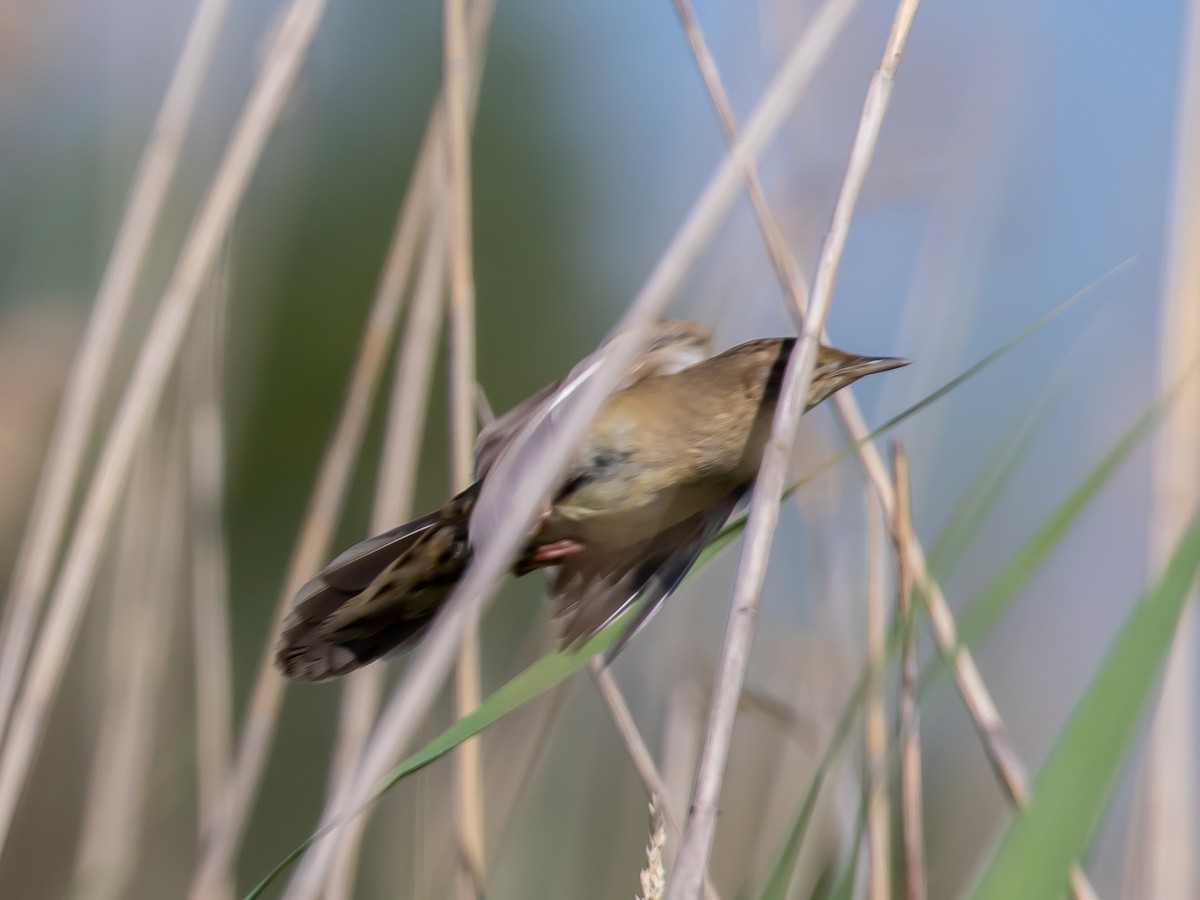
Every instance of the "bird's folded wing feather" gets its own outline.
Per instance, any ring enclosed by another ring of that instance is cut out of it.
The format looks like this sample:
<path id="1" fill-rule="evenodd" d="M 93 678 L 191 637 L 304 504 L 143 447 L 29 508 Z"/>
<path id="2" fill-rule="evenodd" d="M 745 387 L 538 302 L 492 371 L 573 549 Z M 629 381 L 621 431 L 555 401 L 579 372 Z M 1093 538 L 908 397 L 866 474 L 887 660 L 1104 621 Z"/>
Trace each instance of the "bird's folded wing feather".
<path id="1" fill-rule="evenodd" d="M 613 658 L 650 619 L 680 584 L 707 544 L 715 537 L 745 491 L 739 489 L 701 512 L 664 531 L 646 544 L 602 554 L 594 553 L 568 560 L 560 566 L 552 581 L 550 592 L 555 604 L 556 616 L 561 619 L 561 641 L 564 646 L 574 646 L 585 642 L 605 628 L 640 598 L 641 605 L 636 615 L 607 653 L 607 659 Z"/>
<path id="2" fill-rule="evenodd" d="M 611 338 L 577 364 L 566 377 L 530 396 L 481 431 L 475 444 L 476 472 L 482 486 L 470 527 L 471 544 L 477 548 L 490 539 L 512 505 L 512 485 L 520 483 L 525 472 L 544 458 L 545 449 L 557 440 L 561 423 L 585 384 L 591 380 L 606 357 Z M 650 376 L 678 372 L 712 356 L 711 331 L 698 323 L 679 321 L 659 322 L 649 330 L 646 351 L 615 389 L 620 390 Z M 494 470 L 500 477 L 488 477 Z"/>

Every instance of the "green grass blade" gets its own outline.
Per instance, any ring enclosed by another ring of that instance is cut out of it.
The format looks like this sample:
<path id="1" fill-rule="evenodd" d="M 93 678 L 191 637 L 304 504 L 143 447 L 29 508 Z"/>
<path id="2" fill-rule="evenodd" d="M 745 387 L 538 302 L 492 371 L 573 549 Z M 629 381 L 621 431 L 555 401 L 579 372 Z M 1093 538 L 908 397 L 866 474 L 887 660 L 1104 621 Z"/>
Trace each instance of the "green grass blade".
<path id="1" fill-rule="evenodd" d="M 778 855 L 765 885 L 757 894 L 760 900 L 785 900 L 794 869 L 824 781 L 842 749 L 852 729 L 858 713 L 864 702 L 868 686 L 873 683 L 874 673 L 866 666 L 836 725 L 830 740 L 817 766 L 796 819 Z M 894 635 L 899 633 L 893 628 Z"/>
<path id="2" fill-rule="evenodd" d="M 585 646 L 574 651 L 554 652 L 548 654 L 489 696 L 479 708 L 456 722 L 434 740 L 405 760 L 392 772 L 364 808 L 405 777 L 420 770 L 509 713 L 552 689 L 583 667 L 593 655 L 604 652 L 621 634 L 632 612 L 612 624 Z M 861 443 L 873 440 L 926 407 L 1003 356 L 1065 312 L 1100 283 L 1121 271 L 1132 262 L 1132 258 L 1122 263 L 1072 297 L 1057 306 L 1026 329 L 963 373 L 869 434 Z M 286 857 L 246 896 L 246 900 L 255 900 L 315 842 L 345 821 L 339 819 L 312 835 Z M 745 514 L 728 524 L 704 550 L 688 577 L 700 571 L 745 529 Z M 836 753 L 828 753 L 805 802 L 805 808 L 793 829 L 794 853 L 798 851 L 814 807 L 824 772 Z M 788 488 L 785 497 L 855 450 L 855 445 L 844 450 L 810 475 Z M 864 681 L 859 686 L 843 717 L 847 733 L 864 689 Z M 836 735 L 830 750 L 839 749 L 846 735 Z M 777 876 L 783 874 L 777 863 Z M 790 880 L 790 862 L 786 874 Z M 347 817 L 360 814 L 360 809 Z"/>
<path id="3" fill-rule="evenodd" d="M 1039 403 L 1026 414 L 1001 442 L 967 490 L 929 551 L 927 567 L 940 582 L 953 574 L 967 549 L 1030 449 L 1035 438 L 1049 417 L 1050 406 Z"/>
<path id="4" fill-rule="evenodd" d="M 1107 805 L 1126 753 L 1134 738 L 1154 682 L 1169 649 L 1200 562 L 1200 519 L 1197 515 L 1177 545 L 1161 579 L 1143 597 L 1128 618 L 1062 733 L 1035 783 L 1029 807 L 1015 819 L 972 896 L 974 900 L 995 900 L 1057 898 L 1065 892 L 1070 864 L 1083 855 Z"/>
<path id="5" fill-rule="evenodd" d="M 581 648 L 548 653 L 494 692 L 475 710 L 457 721 L 419 750 L 402 761 L 385 779 L 363 807 L 330 824 L 312 835 L 286 857 L 246 896 L 246 900 L 255 900 L 310 847 L 323 836 L 361 813 L 394 785 L 445 755 L 501 718 L 552 689 L 583 668 L 592 657 L 603 652 L 619 637 L 630 618 L 628 612 Z"/>
<path id="6" fill-rule="evenodd" d="M 1130 455 L 1153 430 L 1176 393 L 1172 391 L 1161 396 L 1134 422 L 1033 534 L 959 619 L 960 642 L 966 646 L 975 646 L 988 633 L 1090 504 Z M 920 680 L 919 691 L 925 692 L 936 679 L 948 671 L 949 665 L 943 655 L 928 664 Z"/>
<path id="7" fill-rule="evenodd" d="M 1074 295 L 1053 308 L 1025 329 L 955 377 L 870 432 L 860 440 L 844 448 L 808 474 L 788 487 L 784 493 L 785 499 L 801 487 L 812 481 L 853 453 L 861 446 L 877 439 L 920 412 L 1006 355 L 1068 311 L 1082 299 L 1106 281 L 1133 264 L 1135 257 L 1129 257 Z M 744 511 L 729 522 L 714 541 L 728 541 L 742 532 L 746 524 L 746 514 Z"/>

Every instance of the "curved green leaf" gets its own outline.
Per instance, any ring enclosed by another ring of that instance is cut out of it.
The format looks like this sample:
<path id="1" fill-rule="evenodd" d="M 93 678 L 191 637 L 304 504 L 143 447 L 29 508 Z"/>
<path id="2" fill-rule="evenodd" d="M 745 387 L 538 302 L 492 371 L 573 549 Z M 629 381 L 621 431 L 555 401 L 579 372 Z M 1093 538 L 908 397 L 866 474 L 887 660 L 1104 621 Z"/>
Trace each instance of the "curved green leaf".
<path id="1" fill-rule="evenodd" d="M 1107 805 L 1123 761 L 1135 735 L 1154 682 L 1171 645 L 1192 583 L 1200 566 L 1200 519 L 1197 515 L 1177 545 L 1161 579 L 1141 599 L 1126 622 L 1060 736 L 1035 783 L 1028 808 L 1013 821 L 989 867 L 971 896 L 974 900 L 1055 899 L 1065 892 L 1071 863 L 1083 855 Z"/>

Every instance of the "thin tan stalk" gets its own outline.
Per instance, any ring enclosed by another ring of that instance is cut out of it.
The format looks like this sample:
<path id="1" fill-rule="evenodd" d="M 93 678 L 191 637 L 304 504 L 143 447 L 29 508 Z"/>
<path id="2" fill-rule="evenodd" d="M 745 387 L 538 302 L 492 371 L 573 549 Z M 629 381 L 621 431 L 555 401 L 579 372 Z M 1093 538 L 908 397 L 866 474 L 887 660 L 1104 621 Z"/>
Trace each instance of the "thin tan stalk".
<path id="1" fill-rule="evenodd" d="M 213 824 L 220 787 L 228 771 L 232 729 L 233 678 L 228 599 L 228 565 L 222 506 L 224 487 L 224 425 L 221 378 L 224 356 L 224 290 L 218 287 L 214 302 L 201 309 L 185 365 L 185 394 L 190 407 L 187 449 L 190 533 L 195 696 L 198 827 L 202 833 Z"/>
<path id="2" fill-rule="evenodd" d="M 891 895 L 891 873 L 890 868 L 891 842 L 890 825 L 891 813 L 888 801 L 888 731 L 886 705 L 884 698 L 884 661 L 886 657 L 887 612 L 884 598 L 885 584 L 883 575 L 885 546 L 882 526 L 868 494 L 865 522 L 866 546 L 866 658 L 874 675 L 866 701 L 864 739 L 864 777 L 867 800 L 867 878 L 866 895 L 869 900 L 887 900 Z"/>
<path id="3" fill-rule="evenodd" d="M 0 850 L 6 843 L 19 797 L 23 788 L 86 601 L 114 509 L 128 476 L 131 460 L 162 397 L 201 288 L 230 229 L 235 212 L 266 141 L 285 103 L 324 7 L 324 0 L 296 0 L 284 19 L 229 144 L 225 158 L 186 239 L 177 266 L 148 331 L 86 496 L 29 670 L 25 688 L 17 703 L 0 765 Z"/>
<path id="4" fill-rule="evenodd" d="M 1200 458 L 1200 378 L 1192 364 L 1200 352 L 1200 306 L 1200 259 L 1196 259 L 1195 243 L 1200 237 L 1200 169 L 1194 157 L 1200 150 L 1200 49 L 1200 7 L 1188 3 L 1188 27 L 1183 37 L 1174 173 L 1164 266 L 1162 307 L 1159 313 L 1159 381 L 1165 391 L 1182 381 L 1180 402 L 1172 403 L 1154 444 L 1153 503 L 1150 521 L 1150 568 L 1162 566 L 1200 503 L 1200 477 L 1196 471 L 1196 458 Z M 1163 678 L 1163 685 L 1140 766 L 1128 843 L 1128 859 L 1124 895 L 1131 899 L 1146 896 L 1196 896 L 1200 890 L 1200 869 L 1194 852 L 1200 831 L 1195 765 L 1199 733 L 1196 724 L 1196 674 L 1200 669 L 1194 594 L 1177 627 Z"/>
<path id="5" fill-rule="evenodd" d="M 898 739 L 900 750 L 900 792 L 903 863 L 902 881 L 905 900 L 925 900 L 927 893 L 921 784 L 922 780 L 919 711 L 916 701 L 918 678 L 918 653 L 916 620 L 910 607 L 913 579 L 903 549 L 912 534 L 908 465 L 903 445 L 898 442 L 893 445 L 893 472 L 896 500 L 892 531 L 896 552 L 896 620 L 903 630 L 898 707 Z"/>
<path id="6" fill-rule="evenodd" d="M 99 727 L 75 873 L 76 893 L 97 900 L 113 900 L 126 895 L 140 856 L 155 739 L 160 733 L 161 689 L 170 649 L 183 541 L 184 500 L 181 417 L 175 416 L 146 441 L 139 455 L 139 479 L 130 487 L 121 529 L 100 709 Z"/>
<path id="7" fill-rule="evenodd" d="M 815 275 L 812 302 L 786 372 L 771 435 L 751 501 L 747 531 L 734 589 L 729 622 L 716 679 L 705 741 L 702 750 L 689 820 L 666 895 L 669 900 L 684 900 L 697 896 L 715 835 L 717 806 L 732 734 L 732 728 L 754 634 L 758 600 L 778 514 L 787 466 L 814 367 L 820 336 L 829 307 L 838 266 L 848 234 L 850 221 L 865 179 L 890 96 L 895 73 L 918 6 L 917 0 L 901 0 L 880 66 L 871 82 L 850 156 L 850 160 Z"/>
<path id="8" fill-rule="evenodd" d="M 831 0 L 821 11 L 768 90 L 748 125 L 745 138 L 720 166 L 629 309 L 590 380 L 578 391 L 574 404 L 558 424 L 558 438 L 513 482 L 509 512 L 489 544 L 479 552 L 398 686 L 364 757 L 352 799 L 341 810 L 347 814 L 357 812 L 367 803 L 379 779 L 412 736 L 446 675 L 467 622 L 477 616 L 491 596 L 534 515 L 535 507 L 561 469 L 604 397 L 611 391 L 640 348 L 642 332 L 661 311 L 732 203 L 740 181 L 744 158 L 756 158 L 776 132 L 844 22 L 850 5 L 846 0 Z M 342 839 L 336 830 L 310 850 L 306 862 L 324 872 Z"/>
<path id="9" fill-rule="evenodd" d="M 699 687 L 693 682 L 683 682 L 673 687 L 667 699 L 666 709 L 661 734 L 661 770 L 670 792 L 669 796 L 687 796 L 691 788 L 699 755 L 702 722 L 705 712 L 705 698 Z M 674 864 L 675 848 L 668 845 L 668 869 Z"/>
<path id="10" fill-rule="evenodd" d="M 349 475 L 365 426 L 366 414 L 390 347 L 419 236 L 429 215 L 430 204 L 444 178 L 436 171 L 445 159 L 444 109 L 440 97 L 433 109 L 392 238 L 347 391 L 347 399 L 325 455 L 276 610 L 275 626 L 285 617 L 294 591 L 321 563 L 331 539 L 333 524 L 348 487 Z M 273 628 L 261 658 L 243 737 L 225 793 L 229 800 L 228 824 L 221 839 L 209 841 L 192 889 L 198 898 L 227 872 L 259 784 L 285 688 L 270 662 L 277 628 Z M 472 46 L 481 49 L 491 20 L 494 0 L 479 0 L 472 9 Z M 478 81 L 471 100 L 477 102 Z"/>
<path id="11" fill-rule="evenodd" d="M 615 678 L 599 657 L 589 660 L 588 670 L 605 704 L 638 774 L 652 802 L 656 802 L 657 810 L 666 828 L 677 838 L 681 835 L 681 808 L 677 796 L 671 794 L 665 779 L 655 763 L 652 755 L 637 725 Z M 719 896 L 706 873 L 705 880 L 705 896 L 710 900 L 719 900 Z"/>
<path id="12" fill-rule="evenodd" d="M 756 165 L 753 160 L 747 160 L 744 166 L 743 176 L 755 216 L 762 232 L 770 261 L 782 285 L 802 317 L 807 304 L 808 292 L 802 267 L 792 252 L 781 227 L 771 211 Z M 730 146 L 736 146 L 739 139 L 737 122 L 716 64 L 689 0 L 674 0 L 678 15 L 723 131 Z"/>
<path id="13" fill-rule="evenodd" d="M 440 96 L 435 104 L 402 209 L 368 327 L 393 327 L 403 286 L 407 278 L 415 248 L 416 230 L 420 227 L 432 198 L 444 192 L 447 160 L 447 125 L 444 99 Z M 398 362 L 397 381 L 405 387 L 397 399 L 403 409 L 393 420 L 403 422 L 424 417 L 428 377 L 418 374 L 433 360 L 422 355 L 433 345 L 433 334 L 440 320 L 441 306 L 421 304 L 412 312 L 405 347 Z M 382 467 L 379 494 L 396 497 L 396 509 L 411 507 L 412 488 L 420 448 L 416 440 L 402 445 L 396 460 Z M 477 0 L 470 12 L 470 40 L 473 58 L 479 62 L 471 80 L 470 105 L 473 116 L 477 100 L 487 35 L 494 7 L 494 0 Z M 313 897 L 327 881 L 334 854 L 322 858 L 323 867 L 313 867 L 311 855 L 300 864 L 289 888 L 288 897 Z M 350 866 L 362 833 L 361 827 L 346 829 L 340 846 L 336 850 L 340 874 L 328 889 L 333 898 L 352 876 Z M 351 784 L 345 783 L 330 795 L 321 821 L 329 821 L 348 801 Z M 260 675 L 266 690 L 283 690 L 269 666 L 270 645 L 267 646 Z M 352 384 L 360 382 L 359 372 L 367 363 L 366 347 L 384 346 L 367 334 Z M 359 747 L 356 764 L 345 769 L 357 779 L 363 766 L 364 745 Z M 383 357 L 370 360 L 372 379 L 378 379 Z M 285 591 L 278 617 L 285 615 L 291 591 Z M 281 694 L 273 700 L 272 719 L 277 713 Z M 435 233 L 444 234 L 446 226 L 434 223 Z M 418 290 L 420 296 L 428 297 L 433 287 Z M 429 335 L 428 342 L 417 343 L 422 335 Z M 439 270 L 428 266 L 430 277 Z"/>
<path id="14" fill-rule="evenodd" d="M 1019 808 L 1023 805 L 1025 777 L 1018 757 L 1008 741 L 1002 722 L 969 654 L 959 647 L 945 598 L 927 571 L 923 551 L 917 538 L 910 532 L 902 545 L 906 563 L 914 570 L 916 581 L 924 586 L 928 604 L 938 608 L 943 627 L 939 637 L 939 650 L 950 657 L 962 650 L 961 663 L 955 666 L 956 684 L 981 735 L 991 735 L 990 741 L 985 738 L 985 747 L 1010 801 Z M 833 396 L 835 408 L 854 445 L 887 519 L 891 520 L 894 499 L 892 486 L 878 450 L 867 438 L 869 430 L 852 390 L 848 388 Z M 801 282 L 791 274 L 800 271 L 761 193 L 753 188 L 755 173 L 752 165 L 747 167 L 753 203 L 774 266 L 793 302 L 793 310 L 802 328 L 806 302 Z M 685 5 L 681 10 L 691 43 L 727 134 L 736 136 L 736 130 L 715 65 L 703 41 L 702 35 L 689 9 Z M 1077 864 L 1072 870 L 1070 887 L 1075 900 L 1088 900 L 1096 895 Z M 955 636 L 946 644 L 943 639 Z"/>
<path id="15" fill-rule="evenodd" d="M 468 99 L 469 65 L 464 0 L 444 0 L 444 89 L 445 93 L 451 202 L 450 399 L 452 488 L 456 494 L 473 483 L 473 447 L 475 432 L 475 289 L 472 256 L 471 227 L 470 114 Z M 457 840 L 460 854 L 456 868 L 457 895 L 465 900 L 484 896 L 485 868 L 483 790 L 479 739 L 465 741 L 455 752 L 455 800 Z M 479 619 L 468 623 L 458 654 L 455 679 L 455 709 L 459 718 L 470 713 L 481 703 Z"/>
<path id="16" fill-rule="evenodd" d="M 1151 570 L 1162 566 L 1200 504 L 1200 477 L 1196 463 L 1200 453 L 1200 381 L 1193 364 L 1200 352 L 1200 263 L 1194 251 L 1200 238 L 1200 167 L 1196 160 L 1200 143 L 1200 4 L 1187 3 L 1188 26 L 1183 39 L 1175 145 L 1175 156 L 1160 316 L 1159 380 L 1166 391 L 1190 374 L 1157 433 L 1153 466 L 1153 504 L 1149 525 Z M 1139 774 L 1125 890 L 1126 897 L 1194 897 L 1200 895 L 1200 865 L 1195 857 L 1200 834 L 1196 765 L 1198 741 L 1196 675 L 1200 659 L 1194 592 L 1176 631 Z"/>
<path id="17" fill-rule="evenodd" d="M 444 200 L 434 220 L 429 243 L 423 258 L 394 375 L 391 406 L 386 429 L 370 530 L 380 532 L 411 516 L 412 497 L 436 353 L 438 333 L 443 315 L 448 252 L 448 208 Z M 356 672 L 347 680 L 328 794 L 330 806 L 348 789 L 378 712 L 386 669 L 373 665 Z M 352 831 L 333 868 L 324 894 L 327 900 L 350 900 L 354 895 L 354 878 L 365 820 L 359 819 L 347 826 Z M 321 886 L 310 884 L 296 889 L 316 894 Z"/>
<path id="18" fill-rule="evenodd" d="M 61 406 L 47 449 L 47 460 L 15 565 L 13 584 L 6 604 L 0 648 L 0 735 L 7 734 L 10 713 L 43 600 L 46 595 L 97 410 L 132 298 L 132 290 L 155 232 L 167 190 L 176 169 L 184 137 L 229 0 L 202 0 L 198 6 L 146 147 L 135 171 L 127 206 L 100 283 L 86 333 L 72 366 Z"/>

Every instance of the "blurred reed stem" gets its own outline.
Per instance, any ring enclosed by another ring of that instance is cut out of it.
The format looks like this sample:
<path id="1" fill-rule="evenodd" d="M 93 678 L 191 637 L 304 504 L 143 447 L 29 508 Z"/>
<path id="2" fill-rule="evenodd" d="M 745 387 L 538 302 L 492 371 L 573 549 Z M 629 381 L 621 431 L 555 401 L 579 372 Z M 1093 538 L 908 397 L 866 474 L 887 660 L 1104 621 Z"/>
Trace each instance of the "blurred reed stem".
<path id="1" fill-rule="evenodd" d="M 177 264 L 145 337 L 86 495 L 30 666 L 25 689 L 17 701 L 11 728 L 0 762 L 0 849 L 7 843 L 18 799 L 23 790 L 87 600 L 114 510 L 128 478 L 132 458 L 150 424 L 175 364 L 201 288 L 230 229 L 235 213 L 267 139 L 282 110 L 323 7 L 321 0 L 297 0 L 275 35 L 267 59 L 230 140 L 223 162 L 184 242 Z"/>
<path id="2" fill-rule="evenodd" d="M 907 457 L 903 444 L 897 442 L 893 444 L 892 459 L 896 501 L 892 530 L 896 562 L 896 621 L 902 630 L 899 697 L 898 702 L 898 743 L 900 755 L 900 786 L 899 793 L 904 900 L 925 900 L 927 893 L 927 879 L 925 862 L 920 729 L 917 701 L 918 669 L 918 649 L 916 619 L 912 605 L 913 578 L 903 548 L 913 533 Z"/>
<path id="3" fill-rule="evenodd" d="M 1167 412 L 1155 442 L 1152 475 L 1153 495 L 1149 526 L 1150 570 L 1160 570 L 1181 538 L 1200 503 L 1200 375 L 1194 365 L 1200 354 L 1200 259 L 1195 252 L 1200 240 L 1200 79 L 1200 3 L 1185 4 L 1186 29 L 1182 38 L 1172 183 L 1168 189 L 1168 214 L 1159 335 L 1159 388 L 1165 392 L 1180 384 L 1181 397 Z M 1170 652 L 1140 771 L 1129 844 L 1125 897 L 1200 897 L 1200 867 L 1195 856 L 1200 834 L 1196 766 L 1198 744 L 1196 679 L 1200 666 L 1194 586 Z"/>
<path id="4" fill-rule="evenodd" d="M 464 0 L 444 0 L 443 90 L 446 103 L 451 211 L 450 372 L 451 472 L 452 490 L 455 495 L 473 483 L 476 385 L 475 289 L 471 232 L 471 198 L 469 74 L 470 64 L 467 45 Z M 455 798 L 457 837 L 460 852 L 457 864 L 457 895 L 464 900 L 478 900 L 484 896 L 485 874 L 484 824 L 481 743 L 477 738 L 464 742 L 455 753 Z M 459 650 L 455 678 L 455 711 L 461 719 L 481 703 L 479 617 L 467 624 Z"/>
<path id="5" fill-rule="evenodd" d="M 815 273 L 811 303 L 785 375 L 770 438 L 752 496 L 746 534 L 731 603 L 729 624 L 716 678 L 706 737 L 702 748 L 690 814 L 678 858 L 666 891 L 667 900 L 688 900 L 697 895 L 713 842 L 720 789 L 730 746 L 737 703 L 744 683 L 757 613 L 757 607 L 795 435 L 813 373 L 819 341 L 832 296 L 836 273 L 848 234 L 850 222 L 867 173 L 890 96 L 895 73 L 918 6 L 916 0 L 901 0 L 880 67 L 871 83 L 832 220 Z"/>
<path id="6" fill-rule="evenodd" d="M 228 558 L 224 522 L 223 498 L 225 487 L 225 419 L 222 397 L 225 354 L 225 311 L 228 295 L 224 284 L 229 254 L 216 277 L 213 301 L 200 309 L 183 370 L 184 400 L 189 410 L 187 442 L 189 544 L 191 549 L 191 572 L 194 662 L 198 833 L 211 829 L 216 815 L 220 788 L 228 774 L 233 718 L 233 667 L 230 630 Z"/>
<path id="7" fill-rule="evenodd" d="M 200 0 L 146 146 L 135 171 L 127 204 L 93 304 L 86 334 L 76 354 L 46 452 L 46 462 L 17 557 L 12 586 L 6 603 L 0 642 L 0 735 L 7 735 L 10 714 L 63 535 L 99 404 L 109 376 L 117 343 L 125 326 L 134 286 L 141 271 L 151 239 L 157 229 L 165 197 L 176 170 L 188 124 L 228 6 L 228 0 Z"/>
<path id="8" fill-rule="evenodd" d="M 164 733 L 160 720 L 165 669 L 171 648 L 175 607 L 180 594 L 185 492 L 183 458 L 184 411 L 181 404 L 171 415 L 160 417 L 138 454 L 138 476 L 128 489 L 118 536 L 104 671 L 100 681 L 99 724 L 75 871 L 74 895 L 92 900 L 114 900 L 127 894 L 130 882 L 143 858 L 145 817 L 155 745 Z"/>
<path id="9" fill-rule="evenodd" d="M 622 320 L 601 361 L 561 419 L 556 442 L 545 447 L 513 481 L 509 515 L 501 522 L 493 541 L 477 555 L 407 669 L 365 753 L 351 801 L 342 808 L 350 813 L 370 798 L 377 783 L 410 739 L 440 686 L 454 657 L 464 626 L 482 610 L 508 566 L 508 561 L 531 521 L 537 503 L 555 478 L 593 415 L 638 352 L 643 331 L 657 317 L 729 209 L 737 193 L 744 159 L 758 156 L 777 131 L 831 43 L 844 18 L 845 4 L 833 3 L 825 17 L 819 16 L 768 88 L 746 131 L 744 140 L 718 168 Z M 306 855 L 305 864 L 324 872 L 342 839 L 336 830 Z"/>
<path id="10" fill-rule="evenodd" d="M 867 900 L 887 900 L 891 895 L 891 815 L 888 786 L 888 730 L 884 670 L 888 624 L 884 571 L 886 554 L 882 525 L 869 490 L 865 495 L 866 626 L 865 631 L 865 654 L 874 675 L 868 688 L 865 711 L 863 780 L 866 803 L 867 880 L 866 893 Z"/>

